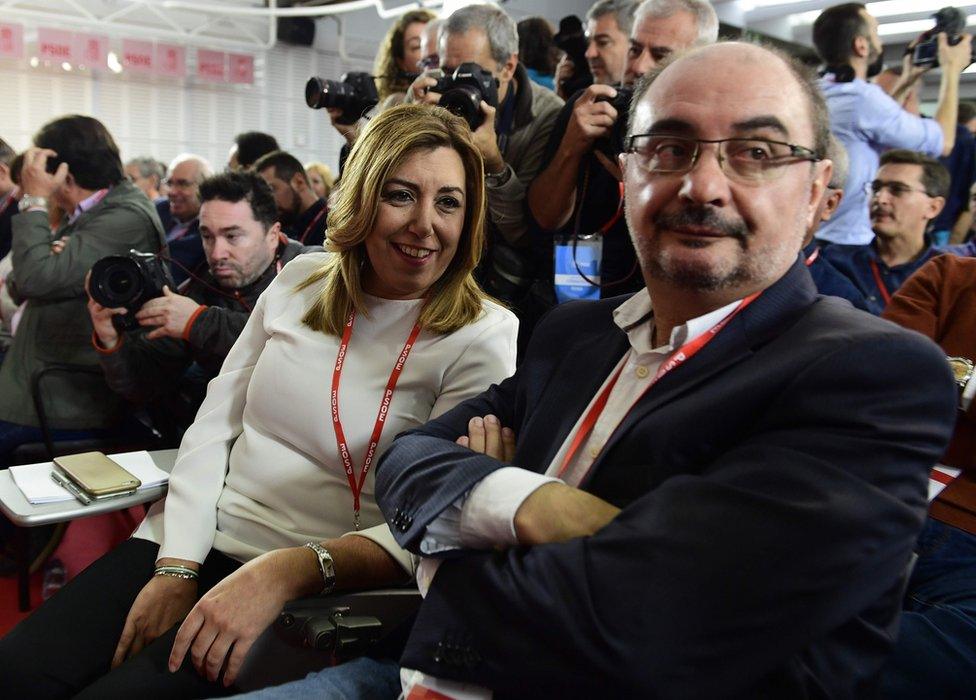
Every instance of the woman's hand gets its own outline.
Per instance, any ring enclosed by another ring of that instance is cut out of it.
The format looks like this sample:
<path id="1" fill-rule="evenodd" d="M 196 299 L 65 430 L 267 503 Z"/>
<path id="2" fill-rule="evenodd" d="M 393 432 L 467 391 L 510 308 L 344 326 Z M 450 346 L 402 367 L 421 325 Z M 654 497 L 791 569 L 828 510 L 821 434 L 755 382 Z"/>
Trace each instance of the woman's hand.
<path id="1" fill-rule="evenodd" d="M 313 584 L 321 590 L 321 579 L 314 553 L 309 549 L 298 547 L 271 551 L 250 561 L 220 582 L 200 599 L 189 613 L 178 631 L 169 659 L 169 670 L 174 673 L 182 664 L 188 651 L 194 666 L 201 675 L 215 683 L 224 669 L 223 684 L 228 687 L 233 683 L 250 648 L 259 635 L 273 622 L 287 601 L 306 593 L 308 575 L 303 576 L 298 572 L 310 572 Z"/>
<path id="2" fill-rule="evenodd" d="M 489 414 L 483 418 L 477 417 L 471 419 L 468 426 L 469 432 L 467 436 L 460 436 L 455 443 L 503 462 L 510 462 L 514 458 L 516 441 L 514 431 L 508 427 L 503 428 L 496 416 Z"/>
<path id="3" fill-rule="evenodd" d="M 153 576 L 142 589 L 131 607 L 125 622 L 122 634 L 111 663 L 113 669 L 120 665 L 128 658 L 137 654 L 146 646 L 182 619 L 192 608 L 197 596 L 197 581 L 167 576 Z"/>

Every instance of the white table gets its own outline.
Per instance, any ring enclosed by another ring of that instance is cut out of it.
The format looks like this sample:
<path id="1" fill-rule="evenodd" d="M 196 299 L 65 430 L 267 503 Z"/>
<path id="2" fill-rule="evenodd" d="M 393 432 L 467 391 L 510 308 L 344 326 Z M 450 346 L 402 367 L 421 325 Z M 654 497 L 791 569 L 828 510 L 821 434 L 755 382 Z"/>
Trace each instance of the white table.
<path id="1" fill-rule="evenodd" d="M 132 495 L 95 502 L 86 506 L 76 500 L 39 504 L 29 503 L 14 481 L 9 470 L 0 470 L 0 509 L 17 527 L 32 527 L 63 522 L 83 517 L 122 510 L 132 506 L 157 500 L 165 495 L 167 487 L 163 485 L 138 491 Z M 25 611 L 30 608 L 29 593 L 29 554 L 26 550 L 26 538 L 22 538 L 19 548 L 18 577 L 18 593 L 20 610 Z M 154 464 L 167 473 L 171 472 L 177 456 L 177 448 L 149 452 Z"/>

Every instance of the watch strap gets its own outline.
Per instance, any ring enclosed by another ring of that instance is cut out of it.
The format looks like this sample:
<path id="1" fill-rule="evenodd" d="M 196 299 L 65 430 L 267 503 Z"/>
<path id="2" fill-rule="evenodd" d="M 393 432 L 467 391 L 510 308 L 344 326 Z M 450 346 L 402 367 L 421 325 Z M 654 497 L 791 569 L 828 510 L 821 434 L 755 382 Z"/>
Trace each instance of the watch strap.
<path id="1" fill-rule="evenodd" d="M 38 196 L 24 194 L 21 198 L 18 204 L 18 209 L 21 213 L 33 208 L 46 209 L 48 202 L 47 198 Z"/>
<path id="2" fill-rule="evenodd" d="M 326 549 L 316 542 L 308 541 L 303 546 L 312 550 L 316 555 L 319 569 L 323 579 L 323 588 L 318 595 L 325 595 L 331 593 L 335 587 L 335 569 L 333 560 L 330 553 Z"/>

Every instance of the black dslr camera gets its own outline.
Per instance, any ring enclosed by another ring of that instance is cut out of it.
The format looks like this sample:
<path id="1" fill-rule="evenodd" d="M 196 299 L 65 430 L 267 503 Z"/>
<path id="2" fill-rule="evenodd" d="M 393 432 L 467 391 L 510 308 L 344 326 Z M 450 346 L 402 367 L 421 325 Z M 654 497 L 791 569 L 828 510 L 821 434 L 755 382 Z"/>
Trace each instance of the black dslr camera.
<path id="1" fill-rule="evenodd" d="M 89 291 L 92 298 L 103 307 L 110 308 L 125 307 L 127 314 L 113 316 L 113 323 L 120 332 L 139 327 L 134 315 L 147 301 L 163 295 L 163 287 L 167 286 L 175 292 L 175 285 L 169 269 L 156 255 L 131 250 L 128 255 L 107 256 L 98 261 L 92 266 L 89 283 Z"/>
<path id="2" fill-rule="evenodd" d="M 934 27 L 921 35 L 920 41 L 915 47 L 913 57 L 913 65 L 920 66 L 939 67 L 937 34 L 945 32 L 949 45 L 954 46 L 960 42 L 966 27 L 967 17 L 962 11 L 954 7 L 944 7 L 932 16 L 936 23 Z"/>
<path id="3" fill-rule="evenodd" d="M 593 83 L 593 76 L 586 58 L 587 42 L 583 25 L 579 17 L 571 15 L 561 19 L 558 33 L 554 36 L 553 41 L 558 48 L 565 52 L 574 65 L 574 73 L 572 77 L 561 80 L 560 85 L 563 94 L 569 96 L 587 87 Z"/>
<path id="4" fill-rule="evenodd" d="M 473 132 L 484 122 L 484 115 L 481 110 L 480 104 L 483 99 L 491 107 L 498 107 L 498 83 L 494 76 L 475 62 L 461 63 L 451 76 L 443 76 L 428 90 L 441 94 L 439 105 L 452 113 L 465 119 Z"/>
<path id="5" fill-rule="evenodd" d="M 376 105 L 379 100 L 378 93 L 373 76 L 364 72 L 350 72 L 341 76 L 340 81 L 329 80 L 314 76 L 308 80 L 305 90 L 306 104 L 313 109 L 341 109 L 342 115 L 336 119 L 337 123 L 347 125 L 355 123 L 366 112 Z"/>
<path id="6" fill-rule="evenodd" d="M 597 102 L 609 102 L 619 114 L 610 132 L 596 142 L 596 147 L 612 159 L 625 150 L 625 145 L 628 128 L 629 111 L 633 95 L 633 88 L 622 85 L 614 85 L 616 92 L 615 97 L 611 98 L 603 96 L 596 98 Z"/>

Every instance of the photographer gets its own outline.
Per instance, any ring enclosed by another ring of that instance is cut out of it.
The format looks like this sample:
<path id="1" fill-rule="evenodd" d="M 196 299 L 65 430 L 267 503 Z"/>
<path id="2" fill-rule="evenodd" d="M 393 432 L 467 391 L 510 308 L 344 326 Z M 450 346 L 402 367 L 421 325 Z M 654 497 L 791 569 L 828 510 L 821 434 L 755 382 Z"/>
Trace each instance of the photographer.
<path id="1" fill-rule="evenodd" d="M 304 167 L 294 156 L 281 150 L 265 155 L 255 163 L 254 169 L 271 187 L 277 208 L 279 221 L 285 234 L 290 238 L 304 245 L 324 245 L 328 209 L 326 200 L 316 195 Z"/>
<path id="2" fill-rule="evenodd" d="M 588 11 L 586 15 L 587 22 L 585 31 L 586 43 L 585 58 L 594 83 L 606 85 L 622 83 L 626 66 L 630 35 L 635 10 L 640 0 L 598 0 Z M 556 65 L 555 79 L 558 95 L 568 101 L 573 95 L 564 93 L 564 85 L 572 85 L 576 76 L 577 68 L 568 53 L 564 53 Z"/>
<path id="3" fill-rule="evenodd" d="M 618 91 L 608 84 L 595 84 L 570 98 L 558 117 L 543 160 L 544 167 L 528 189 L 529 211 L 544 232 L 557 232 L 557 238 L 592 234 L 605 228 L 602 237 L 602 259 L 599 263 L 600 278 L 607 296 L 633 291 L 643 286 L 625 221 L 618 214 L 621 198 L 615 157 L 622 147 L 624 121 L 629 105 L 614 100 Z M 621 63 L 620 75 L 625 67 L 636 76 L 655 66 L 656 57 L 696 44 L 713 43 L 718 36 L 718 19 L 712 6 L 702 0 L 649 0 L 639 5 L 603 0 L 592 7 L 588 15 L 588 34 L 600 36 L 610 23 L 632 32 L 630 60 Z M 599 80 L 601 74 L 591 62 L 595 77 Z M 551 235 L 544 235 L 544 245 L 550 244 Z M 585 196 L 576 196 L 585 186 Z"/>
<path id="4" fill-rule="evenodd" d="M 878 33 L 878 22 L 858 2 L 829 7 L 820 14 L 813 26 L 813 44 L 827 68 L 820 84 L 826 98 L 832 131 L 849 152 L 850 168 L 844 198 L 836 214 L 816 235 L 822 241 L 855 245 L 866 245 L 875 237 L 870 226 L 867 185 L 878 170 L 880 153 L 893 148 L 912 150 L 934 157 L 950 154 L 955 144 L 960 73 L 971 63 L 971 36 L 960 33 L 954 46 L 943 31 L 936 35 L 938 63 L 942 69 L 939 97 L 933 119 L 924 119 L 905 110 L 898 101 L 931 66 L 915 66 L 911 52 L 905 56 L 901 79 L 891 90 L 891 95 L 867 80 L 880 72 L 883 65 L 883 48 Z"/>
<path id="5" fill-rule="evenodd" d="M 221 364 L 240 334 L 260 293 L 270 284 L 284 264 L 307 249 L 296 242 L 282 240 L 272 191 L 262 178 L 251 172 L 217 174 L 201 183 L 200 229 L 209 270 L 202 278 L 192 279 L 176 293 L 168 289 L 134 313 L 141 329 L 120 334 L 113 324 L 113 316 L 131 313 L 124 308 L 104 308 L 89 296 L 88 309 L 94 329 L 92 340 L 110 388 L 132 402 L 143 403 L 170 394 L 193 361 L 201 368 L 203 384 L 218 373 Z"/>
<path id="6" fill-rule="evenodd" d="M 444 23 L 440 31 L 440 64 L 448 75 L 464 63 L 475 63 L 497 80 L 497 106 L 482 100 L 480 106 L 483 122 L 473 130 L 474 141 L 483 158 L 487 192 L 489 233 L 486 254 L 479 269 L 478 278 L 487 291 L 516 307 L 516 313 L 523 317 L 525 296 L 537 272 L 528 252 L 530 220 L 524 207 L 527 187 L 539 170 L 544 150 L 562 102 L 553 92 L 531 82 L 525 69 L 518 61 L 518 40 L 515 22 L 498 7 L 486 5 L 472 5 L 456 11 Z M 439 83 L 427 72 L 414 82 L 407 100 L 440 103 L 441 94 L 430 89 Z"/>
<path id="7" fill-rule="evenodd" d="M 97 366 L 97 356 L 89 344 L 91 325 L 85 313 L 84 277 L 94 262 L 108 255 L 124 254 L 131 249 L 157 253 L 165 246 L 161 224 L 151 202 L 125 178 L 117 144 L 102 124 L 91 117 L 72 115 L 49 122 L 34 136 L 34 146 L 26 151 L 20 177 L 22 193 L 18 214 L 13 218 L 12 271 L 5 283 L 15 301 L 28 301 L 0 371 L 0 465 L 7 464 L 8 453 L 20 444 L 42 439 L 30 385 L 33 373 L 53 363 Z M 108 392 L 104 379 L 95 375 L 61 373 L 47 377 L 43 385 L 48 423 L 54 430 L 54 440 L 76 438 L 117 424 L 123 413 L 123 404 Z M 69 214 L 56 234 L 51 231 L 48 216 L 49 202 Z M 51 254 L 55 235 L 59 238 L 60 254 Z"/>

